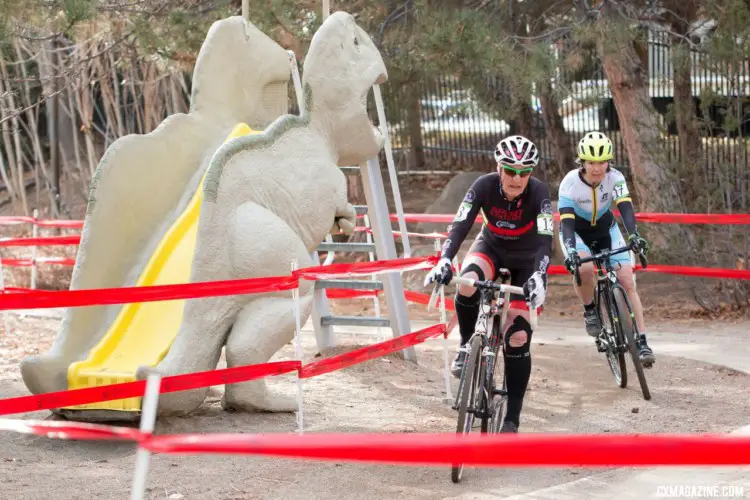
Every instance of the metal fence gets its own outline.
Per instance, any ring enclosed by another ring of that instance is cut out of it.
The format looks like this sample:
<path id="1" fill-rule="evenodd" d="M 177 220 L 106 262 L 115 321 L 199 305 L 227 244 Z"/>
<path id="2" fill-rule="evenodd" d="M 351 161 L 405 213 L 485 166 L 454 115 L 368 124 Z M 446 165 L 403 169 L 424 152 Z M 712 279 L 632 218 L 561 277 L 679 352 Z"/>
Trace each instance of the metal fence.
<path id="1" fill-rule="evenodd" d="M 425 155 L 428 159 L 427 169 L 454 169 L 474 165 L 487 166 L 496 143 L 503 135 L 519 132 L 515 121 L 499 114 L 485 111 L 472 90 L 462 86 L 456 77 L 447 76 L 437 79 L 419 82 L 415 88 L 384 86 L 383 93 L 390 134 L 401 169 L 409 169 L 410 165 L 405 160 L 413 142 L 413 135 L 419 132 Z M 706 54 L 693 50 L 691 55 L 692 69 L 692 88 L 696 112 L 701 122 L 701 150 L 706 168 L 733 168 L 742 179 L 748 176 L 750 141 L 750 61 L 721 66 L 710 60 Z M 587 68 L 588 74 L 573 73 L 560 65 L 554 85 L 560 114 L 572 149 L 585 133 L 595 130 L 603 131 L 612 139 L 615 149 L 615 165 L 627 171 L 628 165 L 618 115 L 599 61 L 594 57 Z M 679 140 L 671 108 L 674 88 L 672 78 L 672 47 L 663 34 L 651 32 L 649 36 L 648 49 L 649 90 L 654 106 L 661 116 L 662 134 L 669 161 L 680 161 Z M 545 129 L 539 99 L 531 94 L 529 102 L 534 140 L 539 144 L 543 161 L 551 159 L 551 149 Z M 416 127 L 414 119 L 409 120 L 409 113 L 420 115 Z M 734 119 L 738 119 L 737 126 L 727 126 Z"/>

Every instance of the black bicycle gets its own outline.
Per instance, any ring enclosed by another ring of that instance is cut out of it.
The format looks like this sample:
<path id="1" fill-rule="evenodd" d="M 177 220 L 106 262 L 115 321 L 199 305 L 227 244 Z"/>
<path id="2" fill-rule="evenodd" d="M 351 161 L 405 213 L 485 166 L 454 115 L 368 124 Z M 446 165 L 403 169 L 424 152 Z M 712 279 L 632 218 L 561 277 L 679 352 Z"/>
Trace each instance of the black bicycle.
<path id="1" fill-rule="evenodd" d="M 620 388 L 625 388 L 628 383 L 625 354 L 629 350 L 643 395 L 647 401 L 651 398 L 643 367 L 640 361 L 635 337 L 639 335 L 637 323 L 627 293 L 620 283 L 610 258 L 611 256 L 633 250 L 637 252 L 643 269 L 647 267 L 647 259 L 641 250 L 632 243 L 626 246 L 611 250 L 606 250 L 587 257 L 581 258 L 572 266 L 577 285 L 581 286 L 579 267 L 588 262 L 595 262 L 597 286 L 594 296 L 595 307 L 603 329 L 595 340 L 599 352 L 605 353 L 616 382 Z"/>
<path id="2" fill-rule="evenodd" d="M 500 346 L 502 345 L 504 325 L 507 316 L 511 293 L 523 295 L 523 288 L 504 284 L 510 277 L 508 270 L 501 270 L 499 278 L 500 284 L 490 280 L 481 281 L 455 276 L 450 283 L 475 287 L 480 291 L 480 309 L 474 333 L 464 347 L 468 353 L 468 357 L 463 367 L 455 400 L 452 409 L 458 410 L 457 434 L 466 434 L 471 432 L 476 418 L 481 419 L 481 433 L 498 433 L 502 425 L 507 397 L 504 370 L 502 388 L 496 388 L 494 377 L 499 368 L 497 364 Z M 459 483 L 463 472 L 463 464 L 454 464 L 452 468 L 452 482 Z M 536 331 L 537 319 L 536 309 L 530 308 L 530 325 Z M 437 286 L 428 305 L 428 310 L 432 309 L 437 296 Z"/>

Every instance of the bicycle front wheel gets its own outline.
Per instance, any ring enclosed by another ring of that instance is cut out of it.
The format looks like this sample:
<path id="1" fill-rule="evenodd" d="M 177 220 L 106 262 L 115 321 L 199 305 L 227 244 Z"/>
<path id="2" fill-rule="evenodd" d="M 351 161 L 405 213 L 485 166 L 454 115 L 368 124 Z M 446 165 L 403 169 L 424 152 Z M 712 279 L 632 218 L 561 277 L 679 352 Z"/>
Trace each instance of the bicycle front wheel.
<path id="1" fill-rule="evenodd" d="M 637 329 L 634 315 L 629 300 L 625 291 L 621 286 L 614 286 L 612 291 L 619 321 L 619 326 L 628 346 L 634 366 L 642 391 L 644 399 L 650 400 L 651 398 L 643 367 L 641 363 L 637 348 L 635 336 Z"/>
<path id="2" fill-rule="evenodd" d="M 483 347 L 481 336 L 476 335 L 469 341 L 469 356 L 462 371 L 461 392 L 459 400 L 457 430 L 457 434 L 467 434 L 471 431 L 474 421 L 475 416 L 474 412 L 477 406 L 477 402 L 479 398 L 479 387 L 481 383 L 480 373 L 481 369 L 481 352 Z M 452 468 L 452 481 L 456 483 L 460 482 L 463 471 L 463 464 L 454 464 Z"/>
<path id="3" fill-rule="evenodd" d="M 619 346 L 625 343 L 623 338 L 618 334 L 613 319 L 615 312 L 611 306 L 611 302 L 609 299 L 607 287 L 600 287 L 598 294 L 598 298 L 599 312 L 604 332 L 604 337 L 607 360 L 616 383 L 621 388 L 627 387 L 627 372 L 624 352 L 620 350 Z"/>

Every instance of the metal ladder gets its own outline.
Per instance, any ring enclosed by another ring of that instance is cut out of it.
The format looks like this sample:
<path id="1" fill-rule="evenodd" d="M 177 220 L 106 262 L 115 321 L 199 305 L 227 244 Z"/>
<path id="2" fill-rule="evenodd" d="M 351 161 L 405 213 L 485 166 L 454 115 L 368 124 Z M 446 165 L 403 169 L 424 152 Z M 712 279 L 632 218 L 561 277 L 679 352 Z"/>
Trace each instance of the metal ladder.
<path id="1" fill-rule="evenodd" d="M 390 327 L 394 338 L 412 332 L 400 272 L 389 272 L 381 275 L 382 279 L 361 280 L 352 279 L 316 280 L 314 291 L 314 303 L 311 315 L 318 349 L 322 350 L 336 346 L 333 326 Z M 333 261 L 334 252 L 367 252 L 372 260 L 389 260 L 398 258 L 378 155 L 360 166 L 341 166 L 341 170 L 347 175 L 361 175 L 367 205 L 357 207 L 357 213 L 367 216 L 367 225 L 373 232 L 367 243 L 349 242 L 334 242 L 330 233 L 312 254 L 313 262 L 320 262 L 319 252 L 328 252 L 327 265 Z M 376 316 L 338 316 L 330 314 L 326 292 L 327 288 L 342 288 L 383 291 L 388 309 L 388 317 L 381 317 L 378 302 L 376 308 Z M 395 168 L 380 89 L 376 84 L 373 89 L 380 128 L 385 141 L 384 148 L 405 257 L 410 257 L 410 248 Z M 299 110 L 303 109 L 304 101 L 299 70 L 294 52 L 287 50 Z M 416 362 L 416 354 L 413 346 L 402 350 L 404 359 Z"/>
<path id="2" fill-rule="evenodd" d="M 394 338 L 405 334 L 411 331 L 403 285 L 400 273 L 391 272 L 380 275 L 380 279 L 374 276 L 370 279 L 340 279 L 318 280 L 315 285 L 312 317 L 318 348 L 322 350 L 338 345 L 333 326 L 346 326 L 391 328 Z M 370 260 L 398 259 L 378 157 L 358 167 L 341 167 L 347 175 L 361 174 L 367 205 L 355 207 L 358 214 L 363 215 L 367 232 L 367 242 L 333 242 L 330 234 L 311 255 L 315 261 L 319 263 L 321 252 L 329 252 L 324 265 L 332 263 L 334 258 L 333 252 L 343 252 L 368 253 Z M 389 316 L 383 317 L 380 313 L 378 296 L 373 297 L 375 308 L 375 316 L 339 316 L 330 314 L 326 292 L 330 288 L 336 288 L 360 290 L 377 290 L 385 296 Z M 416 353 L 411 346 L 403 351 L 405 359 L 416 362 Z"/>

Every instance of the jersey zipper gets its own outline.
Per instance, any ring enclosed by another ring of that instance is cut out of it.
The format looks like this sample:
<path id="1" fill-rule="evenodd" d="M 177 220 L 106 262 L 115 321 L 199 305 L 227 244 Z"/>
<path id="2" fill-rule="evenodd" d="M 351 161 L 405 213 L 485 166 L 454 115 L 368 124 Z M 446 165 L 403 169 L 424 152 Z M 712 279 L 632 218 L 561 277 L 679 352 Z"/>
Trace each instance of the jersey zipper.
<path id="1" fill-rule="evenodd" d="M 598 210 L 597 197 L 596 189 L 592 186 L 592 191 L 593 209 L 591 223 L 592 226 L 596 226 L 596 218 Z"/>

